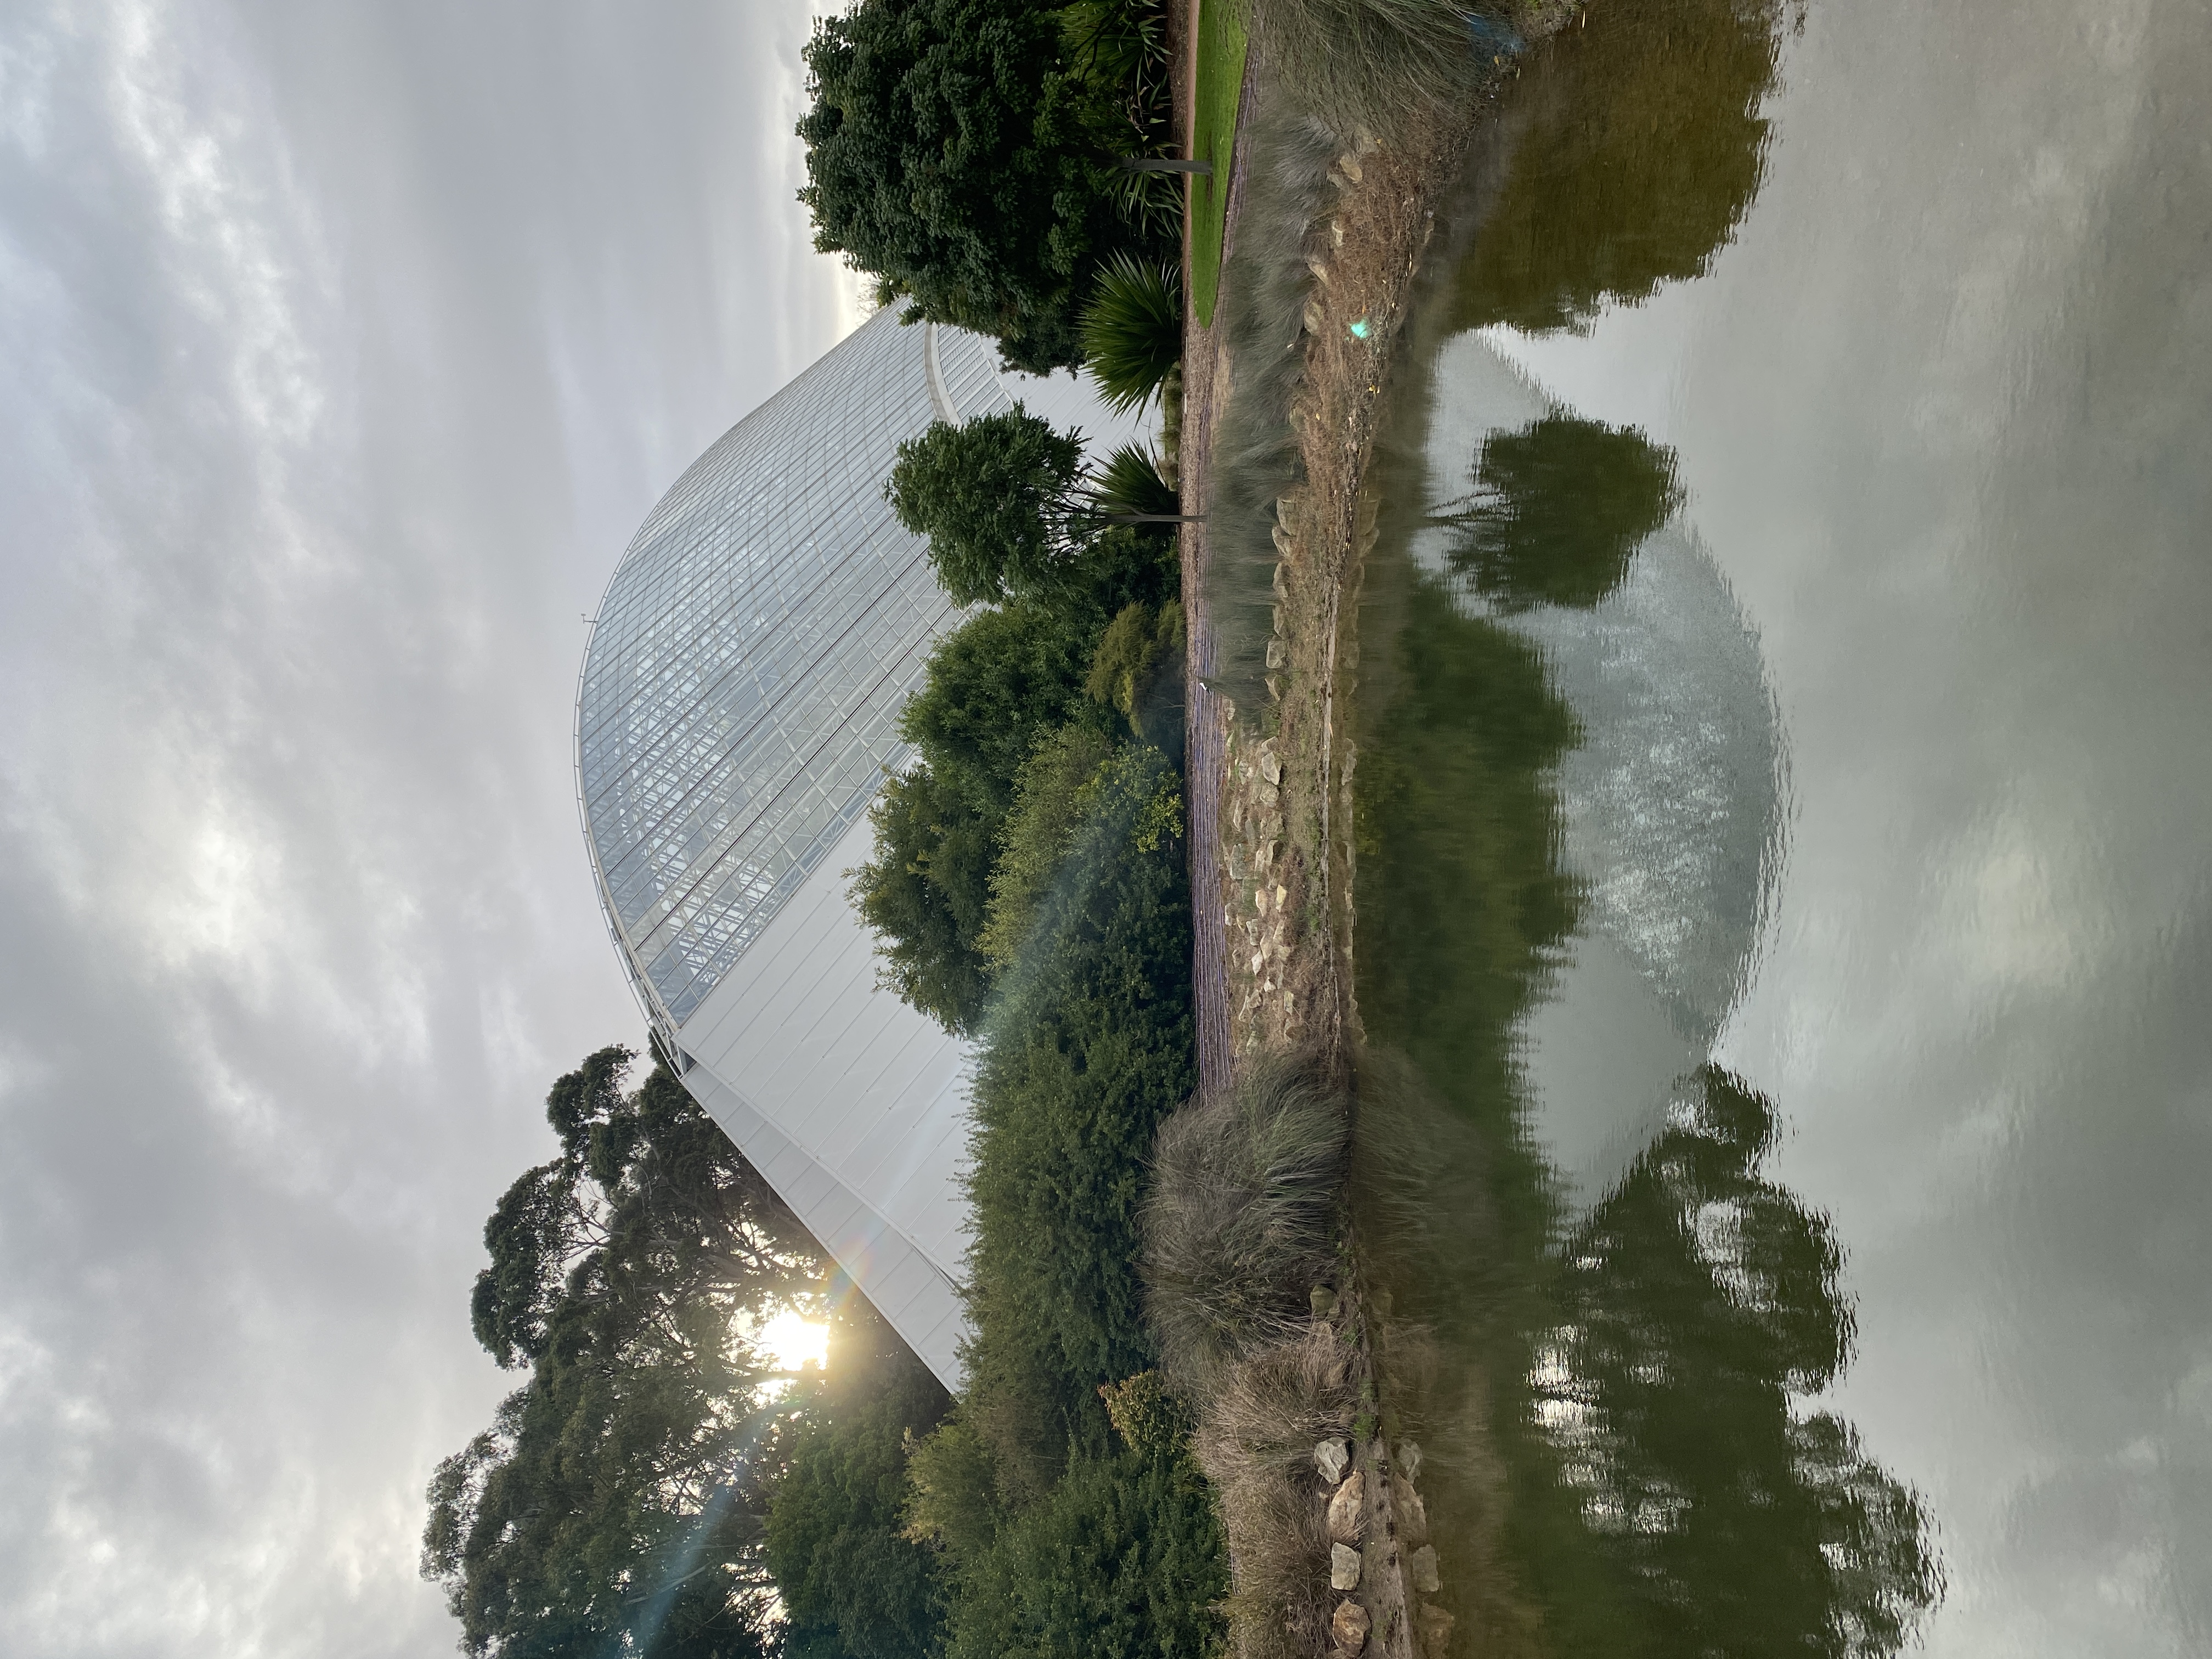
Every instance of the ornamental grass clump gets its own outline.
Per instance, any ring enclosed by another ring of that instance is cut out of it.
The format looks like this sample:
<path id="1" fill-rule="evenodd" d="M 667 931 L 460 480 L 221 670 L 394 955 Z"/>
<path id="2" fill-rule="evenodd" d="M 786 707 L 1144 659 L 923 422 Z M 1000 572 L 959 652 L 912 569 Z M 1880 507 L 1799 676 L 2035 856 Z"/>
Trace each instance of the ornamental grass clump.
<path id="1" fill-rule="evenodd" d="M 1164 262 L 1140 260 L 1124 251 L 1106 260 L 1081 324 L 1085 362 L 1105 402 L 1116 411 L 1139 407 L 1160 391 L 1182 356 L 1183 320 L 1180 280 L 1176 268 Z"/>
<path id="2" fill-rule="evenodd" d="M 1229 1366 L 1297 1336 L 1310 1321 L 1311 1287 L 1333 1280 L 1336 1269 L 1335 1205 L 1349 1152 L 1349 1102 L 1311 1060 L 1254 1060 L 1235 1090 L 1191 1102 L 1163 1124 L 1154 1150 L 1153 1179 L 1143 1219 L 1148 1314 L 1164 1368 L 1176 1387 L 1194 1395 L 1215 1394 Z"/>
<path id="3" fill-rule="evenodd" d="M 1234 1090 L 1187 1103 L 1160 1127 L 1143 1221 L 1146 1315 L 1165 1376 L 1196 1416 L 1195 1455 L 1217 1495 L 1234 1578 L 1225 1607 L 1238 1659 L 1316 1659 L 1329 1650 L 1330 1545 L 1315 1445 L 1351 1433 L 1361 1408 L 1356 1347 L 1336 1322 L 1340 1257 L 1340 1205 L 1351 1151 L 1351 1096 L 1332 1069 L 1313 1056 L 1253 1057 Z"/>
<path id="4" fill-rule="evenodd" d="M 1296 106 L 1347 138 L 1363 131 L 1387 136 L 1462 99 L 1479 76 L 1524 51 L 1524 38 L 1514 18 L 1534 12 L 1534 6 L 1499 0 L 1468 7 L 1444 0 L 1273 0 L 1251 9 L 1254 41 Z"/>

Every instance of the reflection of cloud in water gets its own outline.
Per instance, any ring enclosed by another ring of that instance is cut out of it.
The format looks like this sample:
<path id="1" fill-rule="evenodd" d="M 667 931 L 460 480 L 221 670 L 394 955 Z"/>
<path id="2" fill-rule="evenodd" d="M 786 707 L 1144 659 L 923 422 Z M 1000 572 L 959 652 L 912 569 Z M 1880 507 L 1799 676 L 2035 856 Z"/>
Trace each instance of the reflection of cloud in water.
<path id="1" fill-rule="evenodd" d="M 1662 1123 L 1675 1079 L 1704 1059 L 1747 980 L 1779 852 L 1782 751 L 1778 721 L 1759 643 L 1714 562 L 1678 519 L 1644 541 L 1620 587 L 1590 609 L 1542 606 L 1497 618 L 1540 645 L 1555 688 L 1582 723 L 1585 741 L 1562 761 L 1558 777 L 1567 866 L 1587 886 L 1583 925 L 1553 995 L 1527 1019 L 1524 1051 L 1538 1133 L 1580 1206 L 1600 1195 Z M 1489 432 L 1524 427 L 1554 407 L 1478 335 L 1453 339 L 1439 356 L 1427 453 L 1431 501 L 1439 505 L 1465 495 L 1472 463 Z M 1495 614 L 1466 580 L 1449 575 L 1449 530 L 1432 526 L 1415 538 L 1412 553 L 1422 568 L 1451 580 L 1470 613 Z"/>

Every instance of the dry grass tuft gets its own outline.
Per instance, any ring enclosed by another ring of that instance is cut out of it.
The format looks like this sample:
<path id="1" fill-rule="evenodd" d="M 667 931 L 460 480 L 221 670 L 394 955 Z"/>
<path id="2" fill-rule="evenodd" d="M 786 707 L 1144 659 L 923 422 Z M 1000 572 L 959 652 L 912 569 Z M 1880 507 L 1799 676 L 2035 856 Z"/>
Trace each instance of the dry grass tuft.
<path id="1" fill-rule="evenodd" d="M 1498 60 L 1516 55 L 1526 44 L 1510 16 L 1529 9 L 1507 0 L 1453 3 L 1453 0 L 1270 0 L 1251 8 L 1250 32 L 1260 54 L 1294 101 L 1348 140 L 1362 130 L 1385 137 L 1459 98 Z"/>
<path id="2" fill-rule="evenodd" d="M 1310 118 L 1276 114 L 1256 119 L 1243 141 L 1250 159 L 1229 278 L 1224 282 L 1220 317 L 1235 386 L 1216 428 L 1206 503 L 1207 600 L 1218 644 L 1214 686 L 1255 714 L 1265 708 L 1265 656 L 1273 627 L 1276 502 L 1305 482 L 1304 466 L 1291 415 L 1305 374 L 1304 312 L 1314 283 L 1306 258 L 1313 225 L 1334 198 L 1328 172 L 1341 145 L 1322 124 Z"/>
<path id="3" fill-rule="evenodd" d="M 1255 1060 L 1233 1091 L 1188 1103 L 1163 1124 L 1156 1141 L 1153 1178 L 1143 1223 L 1149 1313 L 1167 1373 L 1178 1389 L 1195 1397 L 1217 1394 L 1231 1365 L 1295 1338 L 1309 1323 L 1312 1287 L 1334 1282 L 1336 1270 L 1334 1206 L 1345 1176 L 1349 1145 L 1349 1102 L 1313 1059 L 1292 1058 Z"/>
<path id="4" fill-rule="evenodd" d="M 1325 1517 L 1328 1492 L 1312 1458 L 1316 1442 L 1348 1432 L 1358 1408 L 1348 1343 L 1326 1321 L 1310 1320 L 1304 1331 L 1230 1369 L 1218 1393 L 1204 1403 L 1196 1443 L 1198 1458 L 1217 1488 L 1235 1577 L 1228 1611 L 1237 1652 L 1245 1659 L 1307 1659 L 1328 1650 L 1328 1622 L 1337 1598 L 1329 1588 L 1330 1544 Z"/>
<path id="5" fill-rule="evenodd" d="M 1350 1100 L 1313 1056 L 1255 1060 L 1233 1092 L 1188 1104 L 1161 1127 L 1145 1228 L 1148 1308 L 1168 1375 L 1196 1412 L 1195 1455 L 1218 1491 L 1235 1578 L 1227 1609 L 1242 1659 L 1311 1659 L 1328 1651 L 1329 1543 L 1325 1523 L 1326 1492 L 1312 1456 L 1316 1442 L 1348 1432 L 1358 1408 L 1358 1350 L 1314 1309 L 1314 1287 L 1334 1284 L 1340 1269 L 1338 1206 L 1349 1158 Z"/>

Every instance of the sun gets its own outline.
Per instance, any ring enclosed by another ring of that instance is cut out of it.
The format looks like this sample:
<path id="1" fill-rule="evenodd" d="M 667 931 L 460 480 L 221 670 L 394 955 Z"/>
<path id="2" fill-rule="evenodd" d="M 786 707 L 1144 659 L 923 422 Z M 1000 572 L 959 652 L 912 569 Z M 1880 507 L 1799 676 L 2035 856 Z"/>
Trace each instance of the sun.
<path id="1" fill-rule="evenodd" d="M 820 1367 L 826 1364 L 829 1329 L 826 1322 L 807 1320 L 795 1310 L 783 1310 L 760 1328 L 757 1339 L 761 1350 L 773 1359 L 780 1370 L 796 1370 L 807 1363 Z"/>

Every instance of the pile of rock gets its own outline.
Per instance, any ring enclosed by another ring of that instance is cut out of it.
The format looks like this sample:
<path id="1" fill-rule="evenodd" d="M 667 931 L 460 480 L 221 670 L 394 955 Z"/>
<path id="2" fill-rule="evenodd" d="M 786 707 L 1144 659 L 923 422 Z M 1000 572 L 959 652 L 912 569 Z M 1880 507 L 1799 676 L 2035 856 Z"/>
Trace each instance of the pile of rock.
<path id="1" fill-rule="evenodd" d="M 1340 1596 L 1328 1625 L 1337 1659 L 1359 1659 L 1379 1628 L 1376 1659 L 1394 1659 L 1419 1651 L 1423 1659 L 1444 1659 L 1454 1620 L 1443 1607 L 1420 1599 L 1441 1590 L 1436 1548 L 1429 1540 L 1425 1507 L 1413 1482 L 1422 1457 L 1417 1443 L 1402 1443 L 1393 1458 L 1379 1438 L 1368 1443 L 1356 1468 L 1349 1443 L 1331 1437 L 1316 1444 L 1314 1463 L 1328 1491 L 1326 1520 L 1330 1543 L 1330 1589 Z"/>

